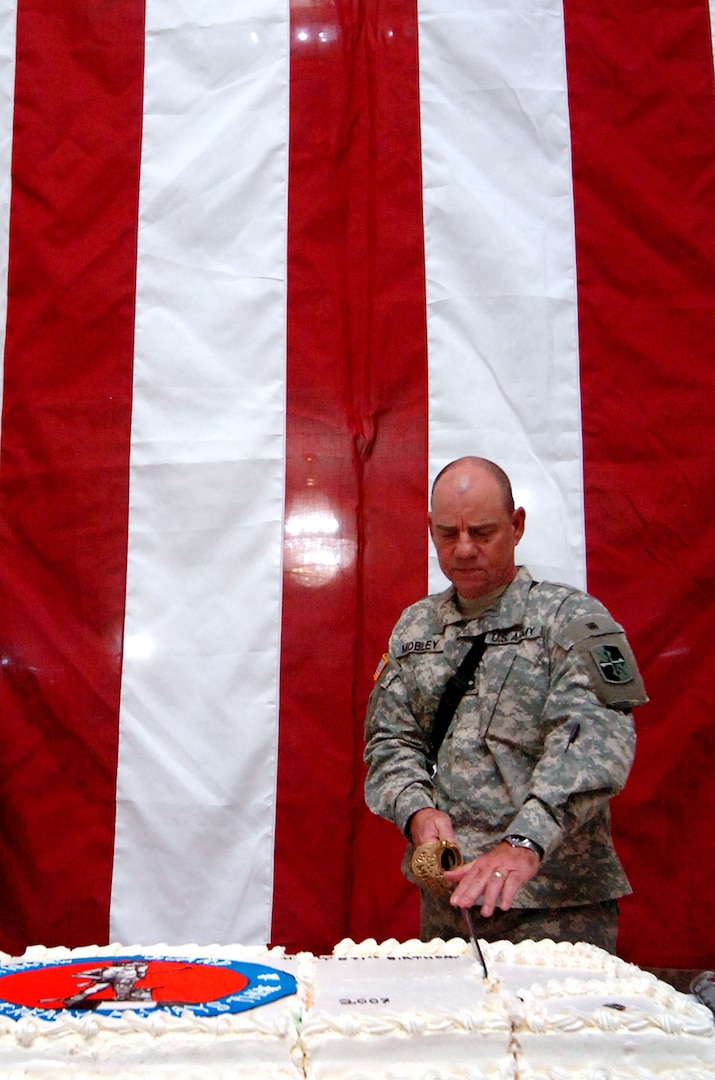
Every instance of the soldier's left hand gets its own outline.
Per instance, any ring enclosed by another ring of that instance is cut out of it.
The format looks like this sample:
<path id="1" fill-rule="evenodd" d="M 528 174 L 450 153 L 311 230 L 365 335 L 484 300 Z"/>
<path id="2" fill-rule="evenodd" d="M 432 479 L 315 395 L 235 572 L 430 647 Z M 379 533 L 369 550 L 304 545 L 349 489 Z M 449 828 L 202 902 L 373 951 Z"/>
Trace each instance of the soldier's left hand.
<path id="1" fill-rule="evenodd" d="M 519 889 L 538 873 L 540 861 L 536 853 L 524 848 L 515 848 L 503 841 L 489 852 L 455 869 L 444 873 L 445 879 L 457 884 L 450 898 L 451 905 L 461 908 L 472 907 L 482 896 L 481 915 L 489 917 L 497 907 L 504 911 L 509 910 Z"/>

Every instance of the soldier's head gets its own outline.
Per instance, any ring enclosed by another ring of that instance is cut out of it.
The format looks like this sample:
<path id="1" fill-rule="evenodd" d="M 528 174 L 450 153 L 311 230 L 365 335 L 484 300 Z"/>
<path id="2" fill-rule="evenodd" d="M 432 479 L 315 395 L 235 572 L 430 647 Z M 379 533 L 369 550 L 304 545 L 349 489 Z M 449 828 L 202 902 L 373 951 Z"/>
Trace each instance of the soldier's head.
<path id="1" fill-rule="evenodd" d="M 476 457 L 463 457 L 447 465 L 438 475 L 433 483 L 429 527 L 443 573 L 456 587 L 461 596 L 472 599 L 485 595 L 510 582 L 516 574 L 515 549 L 524 532 L 525 514 L 523 507 L 515 508 L 509 478 L 499 466 L 487 459 Z"/>

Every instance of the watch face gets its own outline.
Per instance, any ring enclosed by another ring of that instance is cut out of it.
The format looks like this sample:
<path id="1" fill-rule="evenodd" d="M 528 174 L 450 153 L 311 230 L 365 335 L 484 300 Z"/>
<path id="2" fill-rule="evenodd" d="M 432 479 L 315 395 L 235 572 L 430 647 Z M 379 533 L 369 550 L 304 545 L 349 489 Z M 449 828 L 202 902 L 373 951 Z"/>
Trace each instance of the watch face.
<path id="1" fill-rule="evenodd" d="M 530 850 L 537 854 L 539 858 L 543 858 L 543 849 L 535 842 L 528 838 L 519 836 L 510 836 L 505 839 L 511 846 L 525 848 Z"/>

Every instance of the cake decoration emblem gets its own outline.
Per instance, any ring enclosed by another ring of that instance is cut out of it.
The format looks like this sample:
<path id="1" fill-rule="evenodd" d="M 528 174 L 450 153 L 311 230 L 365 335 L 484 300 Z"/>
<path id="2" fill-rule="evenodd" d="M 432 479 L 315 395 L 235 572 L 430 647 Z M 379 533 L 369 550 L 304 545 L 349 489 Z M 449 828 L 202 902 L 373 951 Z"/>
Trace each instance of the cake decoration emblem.
<path id="1" fill-rule="evenodd" d="M 20 960 L 0 966 L 0 1015 L 17 1020 L 33 1015 L 49 1021 L 68 1011 L 78 1016 L 93 1012 L 107 1016 L 121 1016 L 127 1009 L 141 1016 L 149 1016 L 156 1010 L 167 1010 L 177 1016 L 187 1011 L 205 1017 L 241 1012 L 296 993 L 296 979 L 286 971 L 251 962 L 133 956 L 97 958 L 88 957 L 44 963 Z"/>

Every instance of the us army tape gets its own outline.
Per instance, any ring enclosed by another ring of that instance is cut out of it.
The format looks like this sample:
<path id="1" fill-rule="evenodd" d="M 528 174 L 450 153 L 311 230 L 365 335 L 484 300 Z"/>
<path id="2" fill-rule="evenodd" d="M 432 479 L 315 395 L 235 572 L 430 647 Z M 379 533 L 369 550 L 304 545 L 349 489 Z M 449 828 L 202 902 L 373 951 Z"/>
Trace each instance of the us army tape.
<path id="1" fill-rule="evenodd" d="M 444 840 L 434 840 L 418 846 L 414 850 L 411 861 L 411 868 L 420 885 L 435 895 L 443 895 L 451 892 L 452 886 L 444 877 L 444 872 L 462 865 L 463 859 L 460 850 L 455 843 Z"/>

